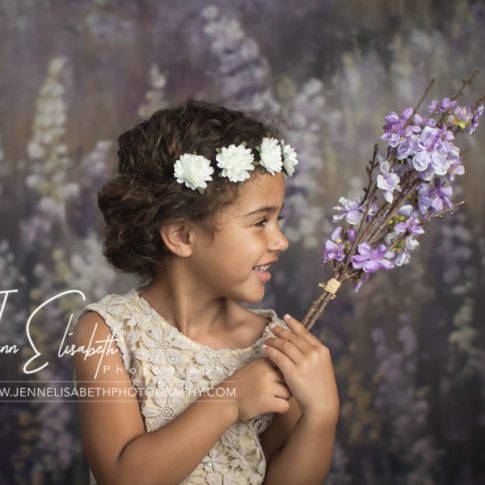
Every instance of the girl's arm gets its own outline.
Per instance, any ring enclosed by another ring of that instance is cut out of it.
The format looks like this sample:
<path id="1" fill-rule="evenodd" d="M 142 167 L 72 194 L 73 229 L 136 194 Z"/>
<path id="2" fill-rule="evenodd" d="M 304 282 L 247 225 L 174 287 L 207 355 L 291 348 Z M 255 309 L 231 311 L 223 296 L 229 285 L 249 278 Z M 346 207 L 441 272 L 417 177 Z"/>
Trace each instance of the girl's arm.
<path id="1" fill-rule="evenodd" d="M 261 444 L 267 463 L 269 463 L 273 455 L 281 448 L 285 445 L 295 426 L 301 415 L 301 410 L 295 398 L 291 397 L 288 402 L 289 404 L 289 410 L 283 414 L 275 414 L 269 427 L 261 433 L 260 438 Z"/>
<path id="2" fill-rule="evenodd" d="M 238 406 L 222 397 L 203 395 L 172 421 L 156 430 L 146 434 L 137 396 L 127 392 L 133 388 L 129 375 L 125 368 L 116 344 L 111 341 L 112 354 L 104 355 L 96 378 L 96 372 L 100 355 L 96 354 L 85 359 L 81 352 L 74 355 L 74 365 L 78 387 L 82 380 L 83 387 L 117 389 L 117 395 L 108 395 L 106 390 L 104 397 L 82 398 L 79 405 L 80 427 L 84 450 L 91 469 L 99 485 L 119 485 L 136 483 L 141 485 L 158 484 L 178 484 L 192 472 L 228 427 L 238 420 Z M 96 312 L 88 312 L 80 318 L 73 335 L 73 344 L 77 347 L 82 346 L 86 349 L 90 345 L 96 349 L 96 341 L 103 341 L 112 338 L 111 330 Z"/>
<path id="3" fill-rule="evenodd" d="M 285 444 L 276 451 L 269 461 L 264 484 L 290 485 L 321 484 L 331 466 L 339 409 L 339 399 L 331 357 L 329 349 L 294 318 L 285 316 L 288 330 L 278 327 L 272 329 L 275 337 L 266 338 L 265 354 L 283 373 L 286 383 L 301 410 L 301 414 Z"/>
<path id="4" fill-rule="evenodd" d="M 336 424 L 334 420 L 326 422 L 320 418 L 302 415 L 297 422 L 286 444 L 274 453 L 269 462 L 265 478 L 264 485 L 276 484 L 281 485 L 308 485 L 312 484 L 320 485 L 330 469 L 332 461 L 333 450 L 336 428 Z"/>
<path id="5" fill-rule="evenodd" d="M 325 423 L 321 417 L 315 419 L 315 423 L 308 417 L 303 418 L 298 403 L 293 396 L 290 400 L 290 410 L 283 414 L 276 414 L 271 425 L 261 435 L 261 442 L 268 464 L 264 484 L 274 483 L 279 485 L 311 483 L 320 484 L 322 476 L 326 475 L 331 465 L 336 424 L 335 420 Z"/>

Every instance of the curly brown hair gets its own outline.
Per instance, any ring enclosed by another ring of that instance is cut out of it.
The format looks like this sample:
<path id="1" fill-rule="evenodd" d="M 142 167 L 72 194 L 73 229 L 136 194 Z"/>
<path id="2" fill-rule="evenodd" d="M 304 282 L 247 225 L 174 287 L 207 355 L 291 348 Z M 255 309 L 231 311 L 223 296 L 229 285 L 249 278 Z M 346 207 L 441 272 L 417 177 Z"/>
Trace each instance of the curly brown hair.
<path id="1" fill-rule="evenodd" d="M 118 168 L 114 175 L 102 188 L 98 194 L 98 205 L 104 218 L 103 231 L 103 254 L 111 265 L 120 271 L 137 275 L 145 285 L 152 282 L 158 268 L 172 255 L 160 235 L 160 227 L 179 221 L 188 221 L 196 223 L 212 237 L 219 229 L 216 222 L 217 215 L 224 207 L 233 203 L 237 198 L 242 184 L 229 182 L 227 178 L 217 176 L 221 171 L 215 163 L 216 148 L 243 143 L 257 156 L 255 147 L 261 144 L 263 137 L 268 136 L 281 139 L 280 120 L 276 117 L 263 122 L 253 113 L 229 109 L 219 104 L 189 98 L 176 106 L 156 111 L 149 119 L 138 122 L 133 128 L 120 135 L 118 139 Z M 178 183 L 174 177 L 174 163 L 183 153 L 195 153 L 209 159 L 214 169 L 214 177 L 202 194 Z M 257 163 L 250 178 L 263 171 Z"/>

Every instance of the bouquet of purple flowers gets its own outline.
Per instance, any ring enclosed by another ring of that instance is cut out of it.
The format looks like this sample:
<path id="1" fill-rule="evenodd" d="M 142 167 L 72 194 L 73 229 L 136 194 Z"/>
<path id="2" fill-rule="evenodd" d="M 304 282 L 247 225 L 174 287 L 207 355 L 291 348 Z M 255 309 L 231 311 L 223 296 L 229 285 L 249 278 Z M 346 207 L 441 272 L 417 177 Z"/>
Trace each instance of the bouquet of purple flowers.
<path id="1" fill-rule="evenodd" d="M 463 93 L 464 89 L 479 74 L 476 70 L 469 78 L 463 81 L 460 89 L 455 96 L 432 101 L 429 107 L 430 116 L 423 116 L 418 111 L 435 80 L 432 80 L 415 108 L 408 107 L 399 115 L 391 110 L 385 117 L 384 133 L 380 138 L 388 144 L 384 156 L 379 154 L 379 146 L 375 144 L 373 155 L 367 168 L 368 184 L 362 195 L 352 200 L 341 197 L 332 222 L 339 224 L 324 245 L 322 264 L 328 263 L 332 265 L 332 276 L 327 282 L 318 284 L 323 290 L 320 297 L 314 301 L 302 321 L 309 330 L 322 313 L 330 300 L 334 298 L 341 284 L 350 278 L 355 284 L 356 292 L 373 272 L 383 269 L 388 270 L 409 263 L 410 254 L 419 244 L 416 238 L 424 233 L 424 228 L 431 219 L 453 212 L 465 202 L 453 203 L 451 199 L 456 176 L 464 174 L 464 168 L 460 156 L 460 149 L 453 143 L 458 133 L 473 133 L 484 110 L 484 96 L 468 107 L 458 105 L 457 100 Z"/>

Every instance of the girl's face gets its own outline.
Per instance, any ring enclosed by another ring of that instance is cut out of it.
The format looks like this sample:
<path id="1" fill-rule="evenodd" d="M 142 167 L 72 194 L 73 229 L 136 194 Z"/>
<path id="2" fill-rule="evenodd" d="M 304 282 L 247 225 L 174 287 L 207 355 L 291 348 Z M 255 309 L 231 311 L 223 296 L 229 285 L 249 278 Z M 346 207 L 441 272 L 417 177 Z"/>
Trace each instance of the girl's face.
<path id="1" fill-rule="evenodd" d="M 283 207 L 285 187 L 284 176 L 281 172 L 275 175 L 261 174 L 246 182 L 241 188 L 239 197 L 236 202 L 225 208 L 221 213 L 218 220 L 222 227 L 214 236 L 213 241 L 201 231 L 197 233 L 191 256 L 194 270 L 204 283 L 204 288 L 209 291 L 213 291 L 215 297 L 224 297 L 249 303 L 260 301 L 264 296 L 264 288 L 269 276 L 254 270 L 255 266 L 276 262 L 280 253 L 288 248 L 289 242 L 279 228 L 278 217 Z"/>

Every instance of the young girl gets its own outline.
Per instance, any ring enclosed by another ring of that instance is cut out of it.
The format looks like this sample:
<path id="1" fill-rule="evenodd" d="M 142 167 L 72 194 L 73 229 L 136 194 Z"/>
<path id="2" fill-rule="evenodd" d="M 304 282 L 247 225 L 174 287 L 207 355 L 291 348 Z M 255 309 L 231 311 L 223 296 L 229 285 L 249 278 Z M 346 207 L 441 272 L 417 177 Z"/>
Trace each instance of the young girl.
<path id="1" fill-rule="evenodd" d="M 77 353 L 74 359 L 77 386 L 85 391 L 79 407 L 82 441 L 90 469 L 91 483 L 108 484 L 298 484 L 321 483 L 330 468 L 338 411 L 338 397 L 329 350 L 292 316 L 280 321 L 274 310 L 251 310 L 240 304 L 261 302 L 270 276 L 269 268 L 289 245 L 277 222 L 284 203 L 285 177 L 292 175 L 297 161 L 295 151 L 283 142 L 278 130 L 243 113 L 217 105 L 190 99 L 176 107 L 159 111 L 119 137 L 119 172 L 100 190 L 98 202 L 104 218 L 104 255 L 116 269 L 138 276 L 143 284 L 123 295 L 111 294 L 86 307 L 75 327 L 73 342 L 81 348 L 99 349 L 97 354 Z"/>

